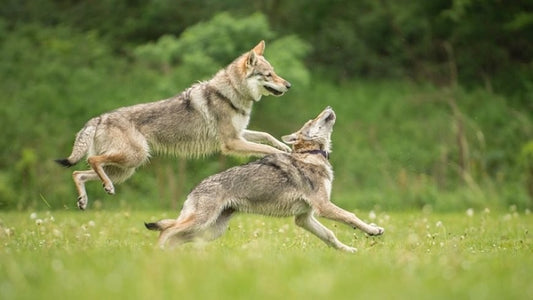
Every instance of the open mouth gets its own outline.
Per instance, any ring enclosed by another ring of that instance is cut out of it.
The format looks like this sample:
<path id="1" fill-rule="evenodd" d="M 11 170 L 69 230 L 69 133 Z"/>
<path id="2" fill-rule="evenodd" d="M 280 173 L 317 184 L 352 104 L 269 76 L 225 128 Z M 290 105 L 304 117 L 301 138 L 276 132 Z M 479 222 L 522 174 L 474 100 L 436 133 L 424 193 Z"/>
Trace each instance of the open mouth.
<path id="1" fill-rule="evenodd" d="M 284 93 L 282 92 L 277 90 L 271 87 L 265 85 L 264 88 L 267 90 L 272 94 L 276 96 L 282 95 Z"/>

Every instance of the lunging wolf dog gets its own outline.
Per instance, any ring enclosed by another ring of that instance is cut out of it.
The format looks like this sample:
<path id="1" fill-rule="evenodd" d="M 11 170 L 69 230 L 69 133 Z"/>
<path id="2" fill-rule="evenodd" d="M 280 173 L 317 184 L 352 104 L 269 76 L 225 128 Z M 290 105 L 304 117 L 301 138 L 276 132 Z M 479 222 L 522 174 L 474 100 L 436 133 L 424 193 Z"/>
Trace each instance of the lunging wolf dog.
<path id="1" fill-rule="evenodd" d="M 152 151 L 182 155 L 188 157 L 197 157 L 219 151 L 225 154 L 250 155 L 261 155 L 288 152 L 290 148 L 267 133 L 247 130 L 253 103 L 260 100 L 262 96 L 271 95 L 280 96 L 290 88 L 291 84 L 276 74 L 273 68 L 263 55 L 265 44 L 263 40 L 250 51 L 240 56 L 208 81 L 197 83 L 177 96 L 164 100 L 120 108 L 89 120 L 77 134 L 72 152 L 68 158 L 55 161 L 70 168 L 86 155 L 91 170 L 73 172 L 73 178 L 79 195 L 77 205 L 82 211 L 87 207 L 88 199 L 84 182 L 100 179 L 106 192 L 110 194 L 116 193 L 113 183 L 123 182 L 133 174 L 135 169 L 147 161 Z M 269 143 L 271 146 L 259 143 Z"/>
<path id="2" fill-rule="evenodd" d="M 144 223 L 148 229 L 161 231 L 158 244 L 162 247 L 168 245 L 177 245 L 201 238 L 209 240 L 216 239 L 224 233 L 233 214 L 237 212 L 253 213 L 281 217 L 295 216 L 296 224 L 311 232 L 331 247 L 353 253 L 358 249 L 342 244 L 330 230 L 317 221 L 314 215 L 341 222 L 372 235 L 382 235 L 385 229 L 372 224 L 367 224 L 353 214 L 338 207 L 329 201 L 333 177 L 333 171 L 328 159 L 330 151 L 330 138 L 336 117 L 334 111 L 328 107 L 313 120 L 308 121 L 298 132 L 282 137 L 283 141 L 294 146 L 292 153 L 280 153 L 268 155 L 259 160 L 245 165 L 234 167 L 205 179 L 189 193 L 178 219 L 166 219 L 153 223 Z"/>

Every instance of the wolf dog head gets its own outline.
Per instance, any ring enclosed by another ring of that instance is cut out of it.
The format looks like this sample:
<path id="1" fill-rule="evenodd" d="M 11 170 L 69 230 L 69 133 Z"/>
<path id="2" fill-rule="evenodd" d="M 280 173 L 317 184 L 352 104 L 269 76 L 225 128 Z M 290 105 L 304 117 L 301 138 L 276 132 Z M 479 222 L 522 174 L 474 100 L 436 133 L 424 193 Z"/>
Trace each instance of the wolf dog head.
<path id="1" fill-rule="evenodd" d="M 294 133 L 282 137 L 283 141 L 288 144 L 292 144 L 295 152 L 299 152 L 309 150 L 321 150 L 329 153 L 331 145 L 331 135 L 336 118 L 336 116 L 332 108 L 328 106 L 314 119 L 308 121 L 301 129 Z"/>
<path id="2" fill-rule="evenodd" d="M 290 83 L 275 73 L 274 69 L 268 61 L 263 56 L 265 46 L 265 42 L 261 41 L 250 51 L 239 58 L 243 67 L 241 70 L 243 76 L 244 76 L 247 88 L 251 96 L 255 101 L 259 101 L 261 97 L 269 95 L 280 96 L 287 92 L 291 85 Z"/>

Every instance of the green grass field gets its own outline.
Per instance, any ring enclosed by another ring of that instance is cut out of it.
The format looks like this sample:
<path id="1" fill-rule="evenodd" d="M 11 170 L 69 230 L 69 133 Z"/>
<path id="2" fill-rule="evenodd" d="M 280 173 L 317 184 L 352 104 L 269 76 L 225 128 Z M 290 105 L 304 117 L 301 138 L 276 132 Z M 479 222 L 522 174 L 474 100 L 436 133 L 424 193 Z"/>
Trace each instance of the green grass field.
<path id="1" fill-rule="evenodd" d="M 0 299 L 326 299 L 474 299 L 533 299 L 533 287 L 530 278 L 533 267 L 533 241 L 530 231 L 533 225 L 533 216 L 527 212 L 511 210 L 503 212 L 487 211 L 471 211 L 459 213 L 403 212 L 356 212 L 362 218 L 385 227 L 387 233 L 380 237 L 369 237 L 346 226 L 322 220 L 328 227 L 335 231 L 340 240 L 359 249 L 357 254 L 349 254 L 336 251 L 296 226 L 291 219 L 279 219 L 239 214 L 232 221 L 227 234 L 212 243 L 192 244 L 173 250 L 161 250 L 154 247 L 158 234 L 144 229 L 143 222 L 174 216 L 176 212 L 146 211 L 104 211 L 0 212 Z"/>

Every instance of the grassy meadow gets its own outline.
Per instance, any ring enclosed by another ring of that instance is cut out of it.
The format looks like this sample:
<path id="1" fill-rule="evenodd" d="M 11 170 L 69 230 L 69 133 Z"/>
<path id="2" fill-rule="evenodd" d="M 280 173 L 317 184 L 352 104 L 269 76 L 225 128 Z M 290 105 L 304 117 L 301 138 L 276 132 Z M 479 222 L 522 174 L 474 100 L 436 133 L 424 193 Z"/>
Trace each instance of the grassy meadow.
<path id="1" fill-rule="evenodd" d="M 532 299 L 533 291 L 529 278 L 533 265 L 533 241 L 530 230 L 533 225 L 533 218 L 529 211 L 517 211 L 515 206 L 506 211 L 474 210 L 458 213 L 438 213 L 425 210 L 407 212 L 355 211 L 362 219 L 382 225 L 387 230 L 382 237 L 369 237 L 344 225 L 322 220 L 344 242 L 358 248 L 357 254 L 348 254 L 329 248 L 317 238 L 297 227 L 291 219 L 280 219 L 240 214 L 234 218 L 227 233 L 215 242 L 189 244 L 173 250 L 162 250 L 155 247 L 157 233 L 145 230 L 142 222 L 175 216 L 175 212 L 151 211 L 103 211 L 94 209 L 86 212 L 72 211 L 0 212 L 0 299 L 168 299 L 172 298 L 187 299 L 342 299 Z"/>
<path id="2" fill-rule="evenodd" d="M 34 299 L 533 299 L 533 243 L 530 232 L 533 225 L 533 81 L 530 34 L 533 15 L 520 4 L 471 1 L 282 1 L 255 1 L 244 6 L 238 1 L 7 1 L 0 11 L 0 127 L 4 129 L 0 138 L 0 299 Z M 235 216 L 226 235 L 211 243 L 194 243 L 171 251 L 156 248 L 157 233 L 146 231 L 142 222 L 175 216 L 187 193 L 205 177 L 253 159 L 214 154 L 197 160 L 156 155 L 110 197 L 97 181 L 88 183 L 89 207 L 85 213 L 74 208 L 77 195 L 71 172 L 89 168 L 83 161 L 67 171 L 52 161 L 69 155 L 77 131 L 92 117 L 120 107 L 172 97 L 199 80 L 205 80 L 263 38 L 267 43 L 265 55 L 279 74 L 294 85 L 283 97 L 265 97 L 255 105 L 248 129 L 266 131 L 277 138 L 295 131 L 328 105 L 337 112 L 331 160 L 335 172 L 333 202 L 386 229 L 384 236 L 370 237 L 341 224 L 323 221 L 345 243 L 360 249 L 355 255 L 336 251 L 295 225 L 293 220 L 244 215 Z"/>

